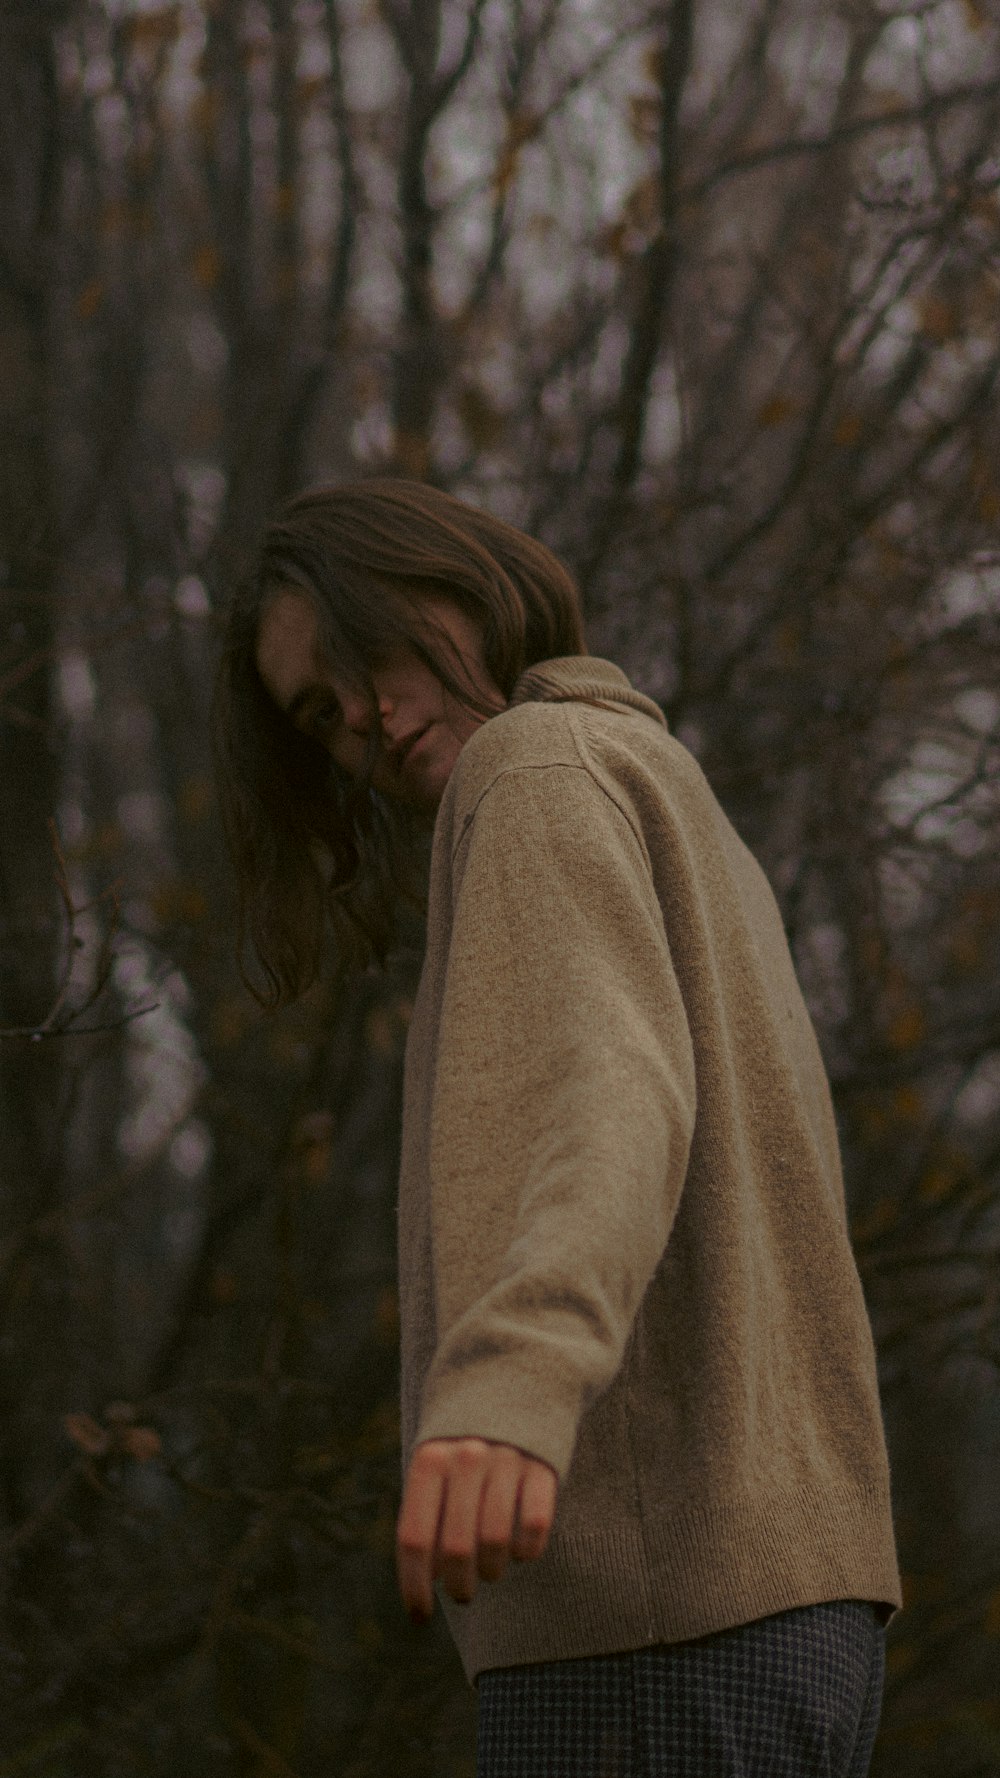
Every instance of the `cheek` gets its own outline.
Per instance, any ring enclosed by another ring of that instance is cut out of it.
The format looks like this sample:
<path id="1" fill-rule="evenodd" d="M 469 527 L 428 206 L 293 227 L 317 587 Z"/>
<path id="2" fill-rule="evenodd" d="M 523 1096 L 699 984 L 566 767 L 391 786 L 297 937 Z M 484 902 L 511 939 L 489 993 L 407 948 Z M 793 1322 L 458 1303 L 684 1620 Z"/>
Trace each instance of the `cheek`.
<path id="1" fill-rule="evenodd" d="M 432 786 L 436 794 L 440 796 L 448 782 L 457 762 L 467 737 L 460 737 L 446 726 L 442 731 L 432 766 L 428 772 L 428 787 Z"/>
<path id="2" fill-rule="evenodd" d="M 483 719 L 467 709 L 453 703 L 447 714 L 446 728 L 450 736 L 454 737 L 456 758 L 461 747 L 481 725 Z"/>

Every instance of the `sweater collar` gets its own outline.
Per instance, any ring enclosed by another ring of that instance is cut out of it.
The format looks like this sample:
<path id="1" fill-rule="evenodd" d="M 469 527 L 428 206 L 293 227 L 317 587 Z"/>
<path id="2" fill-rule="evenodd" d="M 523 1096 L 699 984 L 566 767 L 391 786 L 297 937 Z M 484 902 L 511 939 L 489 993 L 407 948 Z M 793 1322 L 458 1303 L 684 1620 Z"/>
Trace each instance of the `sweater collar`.
<path id="1" fill-rule="evenodd" d="M 590 655 L 574 655 L 554 658 L 530 665 L 517 679 L 509 700 L 510 706 L 527 701 L 568 701 L 593 698 L 638 709 L 666 727 L 665 717 L 659 706 L 651 699 L 634 688 L 624 671 L 610 660 Z"/>

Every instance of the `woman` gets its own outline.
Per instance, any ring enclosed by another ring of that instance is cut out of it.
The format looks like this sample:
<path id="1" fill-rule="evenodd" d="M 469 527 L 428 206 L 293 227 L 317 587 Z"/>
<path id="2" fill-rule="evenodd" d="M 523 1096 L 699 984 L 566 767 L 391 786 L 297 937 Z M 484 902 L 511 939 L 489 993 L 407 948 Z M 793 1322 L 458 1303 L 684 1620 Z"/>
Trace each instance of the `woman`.
<path id="1" fill-rule="evenodd" d="M 400 1223 L 404 1490 L 396 1543 L 402 1598 L 415 1618 L 430 1617 L 435 1580 L 468 1677 L 478 1685 L 481 1778 L 865 1774 L 882 1701 L 884 1626 L 901 1602 L 873 1345 L 849 1238 L 829 1089 L 771 890 L 656 704 L 585 647 L 576 587 L 538 542 L 437 490 L 407 481 L 373 480 L 299 495 L 268 529 L 256 575 L 231 612 L 216 707 L 220 770 L 246 935 L 274 1002 L 300 992 L 316 974 L 327 912 L 346 968 L 391 951 L 399 898 L 420 899 L 420 834 L 430 838 L 426 949 L 405 1058 Z"/>

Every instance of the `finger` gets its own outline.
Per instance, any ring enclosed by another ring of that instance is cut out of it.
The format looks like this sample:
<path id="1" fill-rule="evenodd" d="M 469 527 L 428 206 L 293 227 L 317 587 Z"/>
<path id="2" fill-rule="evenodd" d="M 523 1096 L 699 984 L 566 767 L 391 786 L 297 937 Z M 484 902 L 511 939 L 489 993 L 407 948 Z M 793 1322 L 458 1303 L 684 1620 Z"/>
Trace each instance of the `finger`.
<path id="1" fill-rule="evenodd" d="M 491 1451 L 481 1503 L 479 1525 L 478 1574 L 487 1581 L 498 1581 L 505 1572 L 509 1559 L 525 1459 L 522 1453 L 509 1446 L 497 1445 Z"/>
<path id="2" fill-rule="evenodd" d="M 433 1612 L 433 1563 L 445 1491 L 445 1474 L 443 1461 L 430 1446 L 418 1446 L 410 1463 L 397 1527 L 396 1554 L 399 1585 L 405 1607 L 416 1618 L 428 1620 Z"/>
<path id="3" fill-rule="evenodd" d="M 449 1594 L 459 1603 L 469 1603 L 476 1592 L 479 1517 L 489 1449 L 484 1440 L 462 1439 L 453 1442 L 449 1453 L 446 1492 L 437 1545 L 434 1573 L 442 1582 Z"/>
<path id="4" fill-rule="evenodd" d="M 514 1559 L 520 1561 L 535 1560 L 544 1552 L 555 1513 L 558 1484 L 556 1473 L 550 1466 L 536 1459 L 530 1459 L 519 1493 L 517 1519 L 511 1550 Z"/>

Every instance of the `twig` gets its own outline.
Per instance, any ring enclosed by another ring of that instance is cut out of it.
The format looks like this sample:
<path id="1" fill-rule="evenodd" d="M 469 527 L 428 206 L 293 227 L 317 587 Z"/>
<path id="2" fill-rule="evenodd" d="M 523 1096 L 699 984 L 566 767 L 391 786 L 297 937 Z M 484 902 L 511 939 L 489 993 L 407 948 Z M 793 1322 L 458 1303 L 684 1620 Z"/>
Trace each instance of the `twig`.
<path id="1" fill-rule="evenodd" d="M 837 147 L 879 131 L 925 121 L 954 107 L 998 98 L 1000 86 L 996 80 L 959 86 L 915 105 L 900 106 L 876 116 L 866 116 L 841 125 L 822 136 L 793 138 L 771 143 L 723 161 L 700 178 L 680 187 L 677 200 L 684 205 L 699 201 L 725 180 L 783 160 L 829 152 Z"/>
<path id="2" fill-rule="evenodd" d="M 76 1459 L 70 1464 L 30 1516 L 19 1524 L 0 1547 L 3 1557 L 8 1558 L 29 1543 L 64 1501 L 72 1492 L 76 1482 L 84 1477 L 84 1464 L 82 1459 Z"/>
<path id="3" fill-rule="evenodd" d="M 275 1778 L 301 1778 L 298 1774 L 270 1744 L 265 1741 L 244 1717 L 227 1715 L 224 1719 L 226 1726 L 247 1750 L 255 1755 L 264 1771 L 273 1774 Z"/>
<path id="4" fill-rule="evenodd" d="M 231 1554 L 222 1574 L 194 1659 L 188 1682 L 189 1693 L 195 1689 L 201 1674 L 211 1658 L 228 1622 L 243 1575 L 273 1531 L 284 1504 L 281 1499 L 272 1497 L 248 1528 Z"/>
<path id="5" fill-rule="evenodd" d="M 120 1015 L 114 1019 L 100 1024 L 80 1026 L 70 1023 L 52 1030 L 36 1027 L 5 1028 L 0 1031 L 0 1041 L 17 1039 L 38 1042 L 53 1038 L 61 1038 L 97 1034 L 118 1029 L 127 1024 L 158 1009 L 161 1003 L 153 1002 L 148 1005 Z"/>
<path id="6" fill-rule="evenodd" d="M 54 876 L 67 927 L 65 960 L 54 998 L 43 1020 L 37 1025 L 0 1028 L 0 1040 L 39 1042 L 47 1038 L 95 1034 L 119 1028 L 156 1009 L 160 1003 L 154 1003 L 120 1015 L 114 1020 L 82 1027 L 76 1021 L 95 1004 L 107 986 L 114 963 L 114 942 L 120 927 L 120 880 L 113 881 L 88 902 L 77 905 L 73 902 L 67 866 L 55 822 L 50 818 L 48 824 L 51 844 L 55 857 Z M 110 899 L 110 918 L 101 938 L 92 986 L 80 1004 L 71 1010 L 62 1024 L 57 1022 L 70 994 L 74 958 L 83 941 L 78 938 L 76 928 L 78 917 Z"/>
<path id="7" fill-rule="evenodd" d="M 296 1654 L 313 1664 L 333 1673 L 342 1673 L 351 1669 L 356 1664 L 353 1658 L 336 1660 L 307 1639 L 286 1630 L 281 1624 L 254 1614 L 236 1611 L 230 1614 L 226 1624 L 229 1629 L 265 1639 Z"/>

